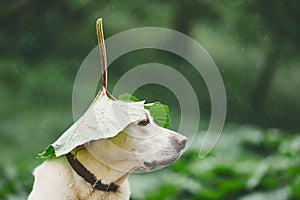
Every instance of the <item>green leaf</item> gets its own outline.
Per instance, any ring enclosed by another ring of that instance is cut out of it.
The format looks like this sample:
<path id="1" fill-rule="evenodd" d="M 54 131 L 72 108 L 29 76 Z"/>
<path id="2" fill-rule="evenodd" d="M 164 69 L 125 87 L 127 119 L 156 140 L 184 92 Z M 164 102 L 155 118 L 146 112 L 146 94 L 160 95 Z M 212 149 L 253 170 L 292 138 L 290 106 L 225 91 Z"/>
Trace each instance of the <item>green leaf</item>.
<path id="1" fill-rule="evenodd" d="M 162 104 L 159 102 L 153 102 L 155 103 L 146 104 L 144 105 L 145 109 L 149 110 L 151 115 L 153 118 L 156 124 L 160 126 L 165 128 L 169 128 L 170 126 L 169 109 L 167 105 Z"/>
<path id="2" fill-rule="evenodd" d="M 144 108 L 148 110 L 153 118 L 155 123 L 160 126 L 165 128 L 169 128 L 170 127 L 170 123 L 169 110 L 168 106 L 163 104 L 159 102 L 155 102 L 153 103 L 149 103 L 144 105 Z M 140 101 L 139 100 L 139 99 L 132 95 L 127 93 L 124 93 L 118 97 L 120 101 L 121 100 L 130 100 L 136 102 Z"/>
<path id="3" fill-rule="evenodd" d="M 53 156 L 55 156 L 55 151 L 53 146 L 52 145 L 48 145 L 48 146 L 45 150 L 45 151 L 37 155 L 37 158 L 41 159 L 45 159 L 49 158 Z"/>
<path id="4" fill-rule="evenodd" d="M 121 94 L 118 98 L 120 100 L 126 100 L 130 101 L 131 99 L 131 101 L 136 102 L 141 101 L 139 99 L 132 95 L 127 93 L 123 93 L 125 94 Z"/>

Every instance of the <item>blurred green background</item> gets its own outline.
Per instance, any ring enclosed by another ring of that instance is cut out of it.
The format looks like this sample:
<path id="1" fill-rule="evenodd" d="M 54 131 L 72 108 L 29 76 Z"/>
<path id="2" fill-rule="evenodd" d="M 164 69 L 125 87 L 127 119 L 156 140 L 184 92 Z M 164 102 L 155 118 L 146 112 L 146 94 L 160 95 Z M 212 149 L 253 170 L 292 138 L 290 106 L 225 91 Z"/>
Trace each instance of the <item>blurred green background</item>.
<path id="1" fill-rule="evenodd" d="M 300 81 L 300 56 L 300 2 L 295 0 L 280 1 L 254 0 L 239 1 L 235 0 L 216 1 L 206 0 L 164 1 L 126 1 L 67 0 L 63 1 L 4 0 L 0 1 L 0 122 L 0 199 L 25 199 L 32 187 L 33 179 L 31 172 L 43 160 L 36 160 L 35 155 L 51 143 L 73 122 L 72 111 L 72 89 L 76 74 L 84 58 L 96 46 L 95 22 L 98 17 L 104 17 L 104 31 L 106 38 L 126 30 L 139 27 L 164 27 L 179 31 L 193 38 L 204 47 L 216 63 L 224 81 L 228 100 L 227 115 L 224 131 L 215 149 L 203 160 L 198 159 L 198 149 L 199 143 L 195 142 L 177 162 L 162 170 L 146 174 L 133 175 L 130 179 L 132 187 L 132 199 L 205 199 L 241 199 L 245 200 L 258 199 L 300 199 L 300 122 Z M 210 116 L 210 98 L 205 84 L 186 61 L 167 52 L 155 50 L 141 50 L 126 54 L 113 63 L 109 70 L 109 88 L 112 88 L 120 76 L 133 67 L 144 63 L 157 62 L 171 66 L 183 74 L 196 89 L 201 111 L 200 135 L 204 135 Z M 134 94 L 140 99 L 157 100 L 169 105 L 170 109 L 173 129 L 178 128 L 180 112 L 178 103 L 173 94 L 166 88 L 155 85 L 145 85 Z"/>

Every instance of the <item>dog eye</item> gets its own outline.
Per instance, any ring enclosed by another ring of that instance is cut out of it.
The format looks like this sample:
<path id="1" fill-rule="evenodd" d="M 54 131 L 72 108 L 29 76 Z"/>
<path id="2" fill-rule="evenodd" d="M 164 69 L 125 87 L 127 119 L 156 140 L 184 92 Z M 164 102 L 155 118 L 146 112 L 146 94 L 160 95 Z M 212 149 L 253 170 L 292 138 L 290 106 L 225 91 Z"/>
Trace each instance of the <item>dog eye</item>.
<path id="1" fill-rule="evenodd" d="M 145 126 L 149 124 L 150 122 L 149 118 L 147 116 L 147 119 L 145 119 L 139 122 L 138 125 L 141 126 Z"/>

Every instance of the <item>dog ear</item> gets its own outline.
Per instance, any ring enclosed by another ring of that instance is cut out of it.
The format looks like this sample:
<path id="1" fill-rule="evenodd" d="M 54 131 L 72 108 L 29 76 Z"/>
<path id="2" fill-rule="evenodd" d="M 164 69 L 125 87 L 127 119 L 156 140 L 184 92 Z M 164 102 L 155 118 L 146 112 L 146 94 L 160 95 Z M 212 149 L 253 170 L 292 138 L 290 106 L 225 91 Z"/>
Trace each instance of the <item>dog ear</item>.
<path id="1" fill-rule="evenodd" d="M 86 149 L 85 145 L 79 145 L 81 146 L 77 146 L 75 149 L 74 157 L 76 158 L 76 156 L 79 151 L 86 150 Z"/>

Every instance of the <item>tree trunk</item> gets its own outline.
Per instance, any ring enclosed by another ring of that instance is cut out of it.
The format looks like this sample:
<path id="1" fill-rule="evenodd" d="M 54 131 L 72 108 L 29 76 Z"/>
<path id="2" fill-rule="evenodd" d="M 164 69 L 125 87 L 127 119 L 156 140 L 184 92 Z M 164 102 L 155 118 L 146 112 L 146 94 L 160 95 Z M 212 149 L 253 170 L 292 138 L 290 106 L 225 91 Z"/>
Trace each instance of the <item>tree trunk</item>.
<path id="1" fill-rule="evenodd" d="M 270 88 L 275 72 L 279 65 L 278 64 L 279 59 L 281 51 L 282 46 L 278 44 L 279 42 L 275 40 L 270 48 L 270 50 L 267 56 L 266 57 L 264 67 L 261 72 L 259 76 L 256 84 L 254 88 L 250 97 L 250 101 L 253 113 L 255 116 L 260 115 L 264 112 L 264 108 L 266 100 L 267 94 Z"/>

